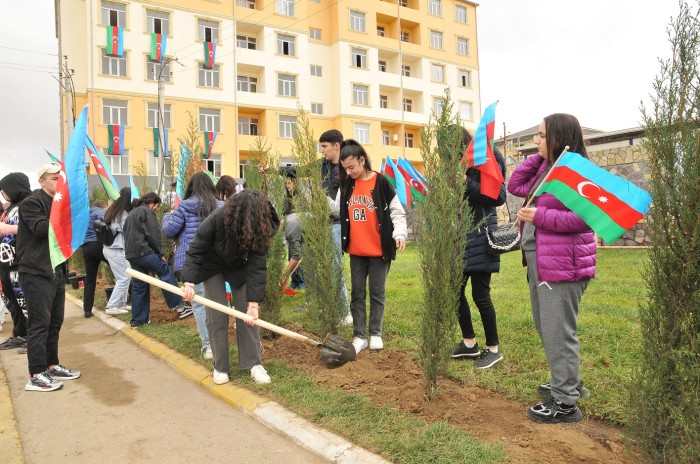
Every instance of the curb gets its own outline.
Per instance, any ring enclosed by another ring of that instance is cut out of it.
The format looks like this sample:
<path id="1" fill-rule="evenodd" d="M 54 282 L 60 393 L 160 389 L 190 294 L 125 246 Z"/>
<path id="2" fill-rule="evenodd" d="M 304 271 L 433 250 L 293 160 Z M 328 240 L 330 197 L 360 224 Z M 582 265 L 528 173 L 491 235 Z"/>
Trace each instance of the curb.
<path id="1" fill-rule="evenodd" d="M 4 368 L 0 363 L 0 450 L 2 450 L 2 462 L 9 464 L 21 464 L 24 462 L 22 448 L 12 404 L 6 376 Z"/>
<path id="2" fill-rule="evenodd" d="M 199 364 L 161 343 L 146 336 L 119 319 L 111 317 L 100 310 L 93 309 L 94 316 L 141 347 L 164 361 L 184 376 L 194 381 L 214 395 L 252 417 L 269 428 L 287 437 L 304 448 L 333 463 L 342 464 L 351 464 L 361 462 L 367 464 L 392 464 L 383 458 L 360 447 L 333 433 L 316 426 L 280 405 L 245 388 L 236 386 L 232 383 L 221 385 L 214 384 L 210 371 Z M 66 293 L 66 298 L 82 308 L 82 301 Z"/>

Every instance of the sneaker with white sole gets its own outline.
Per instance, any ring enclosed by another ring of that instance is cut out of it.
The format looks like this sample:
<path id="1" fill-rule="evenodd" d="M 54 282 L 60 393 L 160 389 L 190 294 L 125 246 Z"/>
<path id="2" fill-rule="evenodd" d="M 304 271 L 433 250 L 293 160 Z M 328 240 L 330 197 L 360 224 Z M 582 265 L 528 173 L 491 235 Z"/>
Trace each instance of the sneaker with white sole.
<path id="1" fill-rule="evenodd" d="M 550 396 L 542 402 L 536 404 L 528 410 L 528 416 L 533 420 L 539 423 L 561 423 L 559 422 L 570 423 L 580 421 L 583 417 L 580 409 L 575 405 L 566 405 Z"/>
<path id="2" fill-rule="evenodd" d="M 351 314 L 349 314 L 344 318 L 343 323 L 345 326 L 349 326 L 353 324 L 353 318 Z"/>
<path id="3" fill-rule="evenodd" d="M 213 382 L 218 385 L 220 385 L 225 384 L 229 382 L 229 376 L 227 372 L 220 372 L 215 369 L 213 371 Z"/>
<path id="4" fill-rule="evenodd" d="M 251 377 L 256 383 L 263 384 L 267 384 L 271 383 L 271 379 L 264 367 L 261 365 L 256 365 L 251 368 Z"/>
<path id="5" fill-rule="evenodd" d="M 29 379 L 25 387 L 25 391 L 38 391 L 45 392 L 54 391 L 63 387 L 63 383 L 55 379 L 50 375 L 48 371 L 46 371 L 36 375 Z"/>
<path id="6" fill-rule="evenodd" d="M 452 358 L 463 358 L 461 357 L 475 358 L 479 357 L 481 353 L 478 343 L 476 343 L 471 347 L 467 346 L 463 340 L 453 349 Z"/>
<path id="7" fill-rule="evenodd" d="M 488 349 L 483 350 L 482 352 L 476 360 L 474 366 L 478 369 L 486 369 L 491 367 L 502 360 L 503 356 L 500 350 L 498 352 L 494 352 L 487 348 Z"/>
<path id="8" fill-rule="evenodd" d="M 128 311 L 124 309 L 122 309 L 118 307 L 112 307 L 114 308 L 109 308 L 105 309 L 105 313 L 109 315 L 119 315 L 128 313 Z"/>
<path id="9" fill-rule="evenodd" d="M 69 369 L 62 365 L 58 364 L 59 365 L 54 366 L 47 371 L 51 376 L 51 377 L 62 380 L 69 380 L 76 379 L 80 377 L 81 373 L 80 371 L 76 371 Z"/>
<path id="10" fill-rule="evenodd" d="M 358 354 L 363 350 L 368 347 L 368 343 L 366 339 L 358 338 L 360 337 L 355 337 L 353 340 L 352 344 L 355 349 L 356 353 L 357 354 Z"/>
<path id="11" fill-rule="evenodd" d="M 384 346 L 383 341 L 381 336 L 370 336 L 369 347 L 370 350 L 380 350 L 384 348 Z"/>
<path id="12" fill-rule="evenodd" d="M 209 359 L 209 360 L 213 359 L 213 353 L 211 349 L 210 345 L 206 345 L 208 346 L 203 347 L 201 351 L 201 354 L 204 359 Z"/>
<path id="13" fill-rule="evenodd" d="M 178 319 L 184 319 L 194 314 L 191 306 L 181 306 L 183 307 L 177 309 L 178 316 Z"/>

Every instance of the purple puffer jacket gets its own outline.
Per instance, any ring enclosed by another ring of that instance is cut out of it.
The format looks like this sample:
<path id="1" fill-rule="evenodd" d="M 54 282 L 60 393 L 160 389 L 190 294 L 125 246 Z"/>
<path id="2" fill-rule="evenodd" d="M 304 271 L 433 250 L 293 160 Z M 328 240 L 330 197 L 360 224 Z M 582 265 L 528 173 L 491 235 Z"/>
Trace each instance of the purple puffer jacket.
<path id="1" fill-rule="evenodd" d="M 554 282 L 573 282 L 595 277 L 597 247 L 593 231 L 582 219 L 570 210 L 551 194 L 545 193 L 537 198 L 536 205 L 537 209 L 534 220 L 536 241 L 536 252 L 539 281 Z M 548 161 L 538 155 L 531 155 L 513 171 L 507 187 L 509 192 L 516 196 L 525 198 L 532 186 L 549 165 Z M 526 265 L 525 257 L 523 252 L 523 265 Z"/>
<path id="2" fill-rule="evenodd" d="M 174 263 L 174 270 L 177 271 L 183 269 L 185 258 L 185 254 L 200 224 L 200 220 L 198 215 L 199 207 L 199 199 L 196 197 L 190 197 L 180 203 L 176 209 L 168 213 L 163 217 L 162 230 L 166 238 L 173 239 L 177 239 L 175 250 Z M 223 201 L 217 200 L 217 206 L 223 206 Z"/>

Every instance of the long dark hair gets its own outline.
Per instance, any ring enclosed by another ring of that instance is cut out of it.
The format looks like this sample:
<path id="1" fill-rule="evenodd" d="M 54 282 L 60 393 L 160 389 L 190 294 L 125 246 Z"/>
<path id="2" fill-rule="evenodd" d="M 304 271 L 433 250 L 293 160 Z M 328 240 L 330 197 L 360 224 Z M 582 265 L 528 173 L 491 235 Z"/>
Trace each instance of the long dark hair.
<path id="1" fill-rule="evenodd" d="M 356 159 L 358 161 L 363 158 L 365 159 L 364 169 L 367 171 L 372 171 L 370 160 L 364 148 L 355 139 L 347 139 L 340 144 L 340 154 L 339 158 L 340 162 L 351 157 Z M 343 193 L 347 193 L 347 189 L 350 187 L 351 179 L 346 173 L 345 169 L 343 169 L 341 164 L 340 170 L 340 183 Z"/>
<path id="2" fill-rule="evenodd" d="M 225 200 L 235 194 L 236 190 L 236 182 L 232 176 L 226 175 L 222 175 L 219 179 L 216 185 L 216 190 L 217 198 L 221 200 Z"/>
<path id="3" fill-rule="evenodd" d="M 120 195 L 118 199 L 108 208 L 105 214 L 104 222 L 108 224 L 112 223 L 114 220 L 118 220 L 121 216 L 124 211 L 129 212 L 132 210 L 131 197 L 131 188 L 125 187 L 120 190 Z"/>
<path id="4" fill-rule="evenodd" d="M 228 198 L 224 206 L 224 221 L 227 234 L 233 235 L 243 247 L 250 251 L 263 252 L 267 250 L 274 232 L 272 222 L 272 208 L 267 198 L 261 192 L 251 189 L 246 189 Z"/>
<path id="5" fill-rule="evenodd" d="M 147 206 L 153 204 L 161 205 L 162 201 L 158 194 L 154 192 L 150 192 L 143 194 L 140 198 L 136 199 L 132 202 L 132 208 L 136 208 L 143 205 Z"/>
<path id="6" fill-rule="evenodd" d="M 205 172 L 196 172 L 191 178 L 187 185 L 183 200 L 186 200 L 191 197 L 196 197 L 198 200 L 198 215 L 200 222 L 211 214 L 212 211 L 217 208 L 216 193 L 216 189 L 210 177 Z"/>
<path id="7" fill-rule="evenodd" d="M 556 113 L 545 117 L 544 119 L 546 134 L 546 141 L 548 156 L 548 160 L 552 163 L 557 160 L 566 146 L 570 146 L 568 151 L 578 153 L 587 158 L 587 154 L 580 124 L 576 117 L 569 114 L 561 113 Z"/>

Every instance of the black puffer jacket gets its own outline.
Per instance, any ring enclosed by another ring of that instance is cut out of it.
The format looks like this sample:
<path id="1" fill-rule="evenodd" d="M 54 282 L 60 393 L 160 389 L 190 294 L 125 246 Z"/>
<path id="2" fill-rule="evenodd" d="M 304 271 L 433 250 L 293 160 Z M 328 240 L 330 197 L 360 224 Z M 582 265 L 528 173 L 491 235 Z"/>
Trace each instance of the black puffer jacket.
<path id="1" fill-rule="evenodd" d="M 0 179 L 0 189 L 6 194 L 10 201 L 9 205 L 6 209 L 0 216 L 0 221 L 9 225 L 17 225 L 19 221 L 19 204 L 27 197 L 31 194 L 30 184 L 27 176 L 23 173 L 11 173 Z M 0 236 L 0 268 L 5 269 L 16 269 L 18 264 L 15 260 L 16 238 L 16 233 L 9 233 L 4 235 Z"/>
<path id="2" fill-rule="evenodd" d="M 487 221 L 478 228 L 468 233 L 468 241 L 463 256 L 463 273 L 489 273 L 500 272 L 500 256 L 490 256 L 486 250 L 487 243 L 486 232 L 486 226 L 490 230 L 498 229 L 498 222 L 496 207 L 504 204 L 506 200 L 506 190 L 505 183 L 501 184 L 499 195 L 496 200 L 480 193 L 480 171 L 470 167 L 467 171 L 467 179 L 465 187 L 465 196 L 473 213 L 473 224 L 479 224 L 483 218 L 488 217 Z M 503 155 L 495 148 L 494 152 L 502 173 L 505 179 L 505 160 Z"/>

